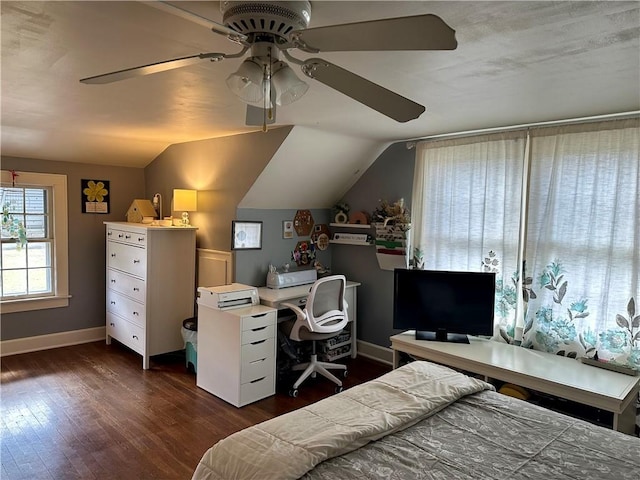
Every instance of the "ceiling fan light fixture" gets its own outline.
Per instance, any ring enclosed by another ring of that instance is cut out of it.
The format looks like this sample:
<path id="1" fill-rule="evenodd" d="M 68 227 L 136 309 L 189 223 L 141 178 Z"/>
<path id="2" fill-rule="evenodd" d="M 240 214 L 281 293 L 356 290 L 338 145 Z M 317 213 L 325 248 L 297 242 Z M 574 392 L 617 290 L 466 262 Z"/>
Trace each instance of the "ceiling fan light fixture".
<path id="1" fill-rule="evenodd" d="M 260 102 L 263 98 L 263 68 L 250 58 L 243 61 L 238 70 L 227 77 L 226 83 L 230 90 L 242 100 L 248 103 L 255 103 Z"/>
<path id="2" fill-rule="evenodd" d="M 307 91 L 309 87 L 307 83 L 299 79 L 288 65 L 283 62 L 278 62 L 277 70 L 272 74 L 272 84 L 276 92 L 275 100 L 277 105 L 282 106 L 290 104 L 302 97 Z"/>

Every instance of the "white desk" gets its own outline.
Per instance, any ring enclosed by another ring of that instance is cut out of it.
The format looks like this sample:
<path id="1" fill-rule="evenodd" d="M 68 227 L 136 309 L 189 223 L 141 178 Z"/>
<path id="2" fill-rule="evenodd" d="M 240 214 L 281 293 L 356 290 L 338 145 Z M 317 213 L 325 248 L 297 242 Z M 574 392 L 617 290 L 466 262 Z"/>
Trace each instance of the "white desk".
<path id="1" fill-rule="evenodd" d="M 286 302 L 302 307 L 304 306 L 312 284 L 304 285 L 279 289 L 272 289 L 265 287 L 258 288 L 259 295 L 261 304 L 282 310 L 281 303 Z M 347 281 L 345 292 L 345 298 L 348 305 L 348 315 L 351 328 L 351 358 L 356 358 L 357 352 L 357 286 L 361 285 L 359 282 Z"/>
<path id="2" fill-rule="evenodd" d="M 633 434 L 635 426 L 635 404 L 640 386 L 640 377 L 627 375 L 587 365 L 573 359 L 548 353 L 469 336 L 471 344 L 460 344 L 432 341 L 416 340 L 413 332 L 407 332 L 390 337 L 392 343 L 394 368 L 399 366 L 399 352 L 404 352 L 420 358 L 499 380 L 511 383 L 601 409 L 613 413 L 613 429 L 627 433 Z"/>

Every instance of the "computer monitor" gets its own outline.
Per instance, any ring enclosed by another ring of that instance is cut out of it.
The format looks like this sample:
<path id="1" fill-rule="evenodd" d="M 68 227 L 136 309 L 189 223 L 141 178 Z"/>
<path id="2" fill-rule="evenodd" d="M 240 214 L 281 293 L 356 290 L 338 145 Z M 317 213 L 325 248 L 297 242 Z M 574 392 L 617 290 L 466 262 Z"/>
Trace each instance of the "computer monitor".
<path id="1" fill-rule="evenodd" d="M 493 336 L 495 289 L 495 273 L 483 272 L 466 272 L 406 269 L 394 269 L 394 304 L 393 325 L 394 329 L 415 330 L 417 339 L 469 343 L 467 335 L 484 336 Z"/>

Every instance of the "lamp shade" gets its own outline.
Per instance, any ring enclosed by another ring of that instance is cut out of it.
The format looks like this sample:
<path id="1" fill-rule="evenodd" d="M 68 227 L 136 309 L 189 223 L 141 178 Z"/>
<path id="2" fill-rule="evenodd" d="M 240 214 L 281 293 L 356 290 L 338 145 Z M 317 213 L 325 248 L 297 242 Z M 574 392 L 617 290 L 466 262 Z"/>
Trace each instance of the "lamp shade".
<path id="1" fill-rule="evenodd" d="M 250 59 L 246 59 L 240 66 L 237 71 L 227 77 L 226 83 L 230 90 L 242 100 L 249 103 L 258 103 L 263 97 L 263 71 L 260 65 Z"/>
<path id="2" fill-rule="evenodd" d="M 181 189 L 174 189 L 173 194 L 174 210 L 186 212 L 191 211 L 197 211 L 197 190 Z"/>
<path id="3" fill-rule="evenodd" d="M 307 83 L 299 79 L 288 65 L 283 62 L 278 62 L 281 64 L 279 69 L 272 75 L 272 83 L 276 93 L 276 104 L 281 106 L 290 104 L 304 95 L 309 88 Z"/>

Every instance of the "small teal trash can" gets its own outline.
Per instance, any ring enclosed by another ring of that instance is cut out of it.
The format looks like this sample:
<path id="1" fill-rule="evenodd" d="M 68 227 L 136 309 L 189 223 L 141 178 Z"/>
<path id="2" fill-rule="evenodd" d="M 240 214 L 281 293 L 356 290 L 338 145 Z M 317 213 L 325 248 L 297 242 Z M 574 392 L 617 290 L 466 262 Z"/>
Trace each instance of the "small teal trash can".
<path id="1" fill-rule="evenodd" d="M 186 368 L 188 369 L 192 368 L 195 373 L 197 373 L 197 317 L 193 317 L 183 321 L 182 335 L 185 342 L 186 364 Z"/>

